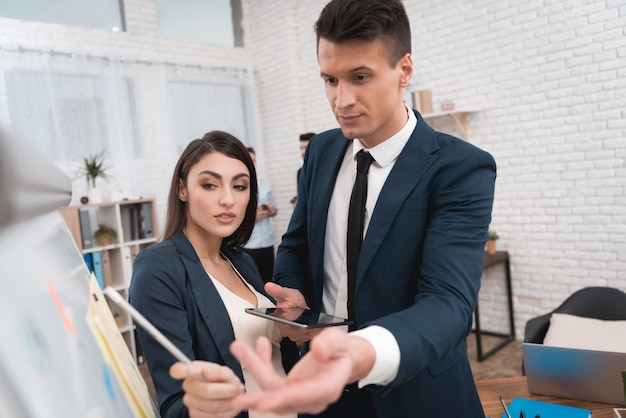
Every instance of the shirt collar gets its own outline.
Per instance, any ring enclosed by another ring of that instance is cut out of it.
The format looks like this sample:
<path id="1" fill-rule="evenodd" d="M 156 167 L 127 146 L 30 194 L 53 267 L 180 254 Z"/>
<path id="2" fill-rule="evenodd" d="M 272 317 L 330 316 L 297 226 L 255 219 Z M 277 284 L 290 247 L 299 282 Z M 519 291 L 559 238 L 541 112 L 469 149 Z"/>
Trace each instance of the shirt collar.
<path id="1" fill-rule="evenodd" d="M 354 159 L 357 153 L 364 148 L 371 154 L 375 161 L 374 163 L 380 167 L 384 167 L 395 161 L 408 141 L 417 123 L 417 119 L 414 112 L 405 104 L 408 115 L 408 121 L 401 130 L 391 137 L 370 149 L 366 149 L 359 139 L 352 142 L 352 155 Z"/>

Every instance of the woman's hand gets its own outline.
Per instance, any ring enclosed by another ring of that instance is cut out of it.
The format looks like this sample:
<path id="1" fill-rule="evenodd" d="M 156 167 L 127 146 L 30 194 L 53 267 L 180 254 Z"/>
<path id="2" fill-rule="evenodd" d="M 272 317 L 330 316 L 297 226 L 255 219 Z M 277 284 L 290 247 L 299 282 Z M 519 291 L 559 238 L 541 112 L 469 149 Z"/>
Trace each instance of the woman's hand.
<path id="1" fill-rule="evenodd" d="M 242 410 L 233 404 L 235 398 L 245 392 L 244 386 L 232 370 L 228 367 L 204 361 L 194 361 L 190 364 L 179 362 L 175 363 L 170 369 L 170 376 L 176 379 L 184 379 L 183 386 L 185 393 L 182 401 L 188 407 L 190 418 L 226 418 L 235 416 Z"/>

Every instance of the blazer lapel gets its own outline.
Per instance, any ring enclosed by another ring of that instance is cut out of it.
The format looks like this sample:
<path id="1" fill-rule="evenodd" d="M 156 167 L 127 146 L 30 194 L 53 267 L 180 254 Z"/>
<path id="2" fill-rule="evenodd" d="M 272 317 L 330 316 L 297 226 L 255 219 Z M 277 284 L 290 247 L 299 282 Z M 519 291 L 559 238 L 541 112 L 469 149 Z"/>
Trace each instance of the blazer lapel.
<path id="1" fill-rule="evenodd" d="M 341 130 L 337 129 L 337 137 L 328 139 L 323 142 L 315 164 L 319 165 L 319 169 L 313 171 L 318 175 L 313 181 L 309 198 L 310 228 L 309 234 L 310 244 L 310 265 L 313 279 L 320 281 L 313 286 L 316 291 L 316 300 L 321 301 L 324 259 L 324 244 L 327 221 L 327 216 L 317 216 L 316 214 L 327 214 L 339 169 L 347 148 L 351 142 L 341 134 Z"/>
<path id="2" fill-rule="evenodd" d="M 357 285 L 367 270 L 373 258 L 383 241 L 404 202 L 410 195 L 420 182 L 427 170 L 439 158 L 436 154 L 439 148 L 435 132 L 424 120 L 419 113 L 415 112 L 418 120 L 417 124 L 409 140 L 399 155 L 382 189 L 371 217 L 362 248 L 359 260 L 359 273 L 357 277 Z"/>
<path id="3" fill-rule="evenodd" d="M 218 350 L 226 366 L 230 367 L 243 382 L 243 376 L 240 364 L 229 351 L 230 344 L 235 338 L 230 319 L 225 306 L 217 290 L 202 265 L 191 244 L 184 235 L 181 233 L 171 239 L 181 255 L 181 259 L 186 269 L 197 306 L 207 327 L 207 331 L 212 335 Z"/>

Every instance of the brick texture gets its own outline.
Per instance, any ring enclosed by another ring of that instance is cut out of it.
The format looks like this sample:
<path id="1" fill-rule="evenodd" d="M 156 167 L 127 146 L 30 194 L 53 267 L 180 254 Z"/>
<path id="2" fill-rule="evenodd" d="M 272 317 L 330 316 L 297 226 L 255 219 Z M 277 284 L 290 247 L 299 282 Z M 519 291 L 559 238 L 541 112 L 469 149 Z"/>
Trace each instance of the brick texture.
<path id="1" fill-rule="evenodd" d="M 448 99 L 459 108 L 475 110 L 468 118 L 469 140 L 496 157 L 498 172 L 492 227 L 500 234 L 499 248 L 510 252 L 517 334 L 520 339 L 527 319 L 551 310 L 575 290 L 588 286 L 609 286 L 626 290 L 626 7 L 621 0 L 583 0 L 517 1 L 405 0 L 412 27 L 415 72 L 405 99 L 411 104 L 410 91 L 431 89 L 435 111 Z M 159 39 L 155 0 L 126 0 L 127 32 L 116 33 L 0 18 L 0 45 L 9 45 L 172 62 L 188 65 L 217 65 L 252 69 L 256 92 L 259 135 L 262 139 L 261 170 L 271 182 L 280 210 L 273 223 L 278 240 L 286 228 L 291 212 L 289 201 L 296 191 L 296 172 L 301 163 L 298 147 L 298 134 L 308 131 L 320 131 L 337 126 L 325 97 L 317 63 L 313 25 L 326 0 L 242 0 L 245 48 L 226 48 Z M 151 167 L 138 175 L 145 177 L 143 195 L 156 195 L 163 216 L 172 160 L 160 120 L 167 117 L 155 103 L 162 95 L 148 78 L 138 93 L 138 122 Z M 503 273 L 496 268 L 485 273 L 480 297 L 482 326 L 485 330 L 506 331 Z M 432 120 L 434 128 L 460 136 L 460 132 L 450 118 Z"/>

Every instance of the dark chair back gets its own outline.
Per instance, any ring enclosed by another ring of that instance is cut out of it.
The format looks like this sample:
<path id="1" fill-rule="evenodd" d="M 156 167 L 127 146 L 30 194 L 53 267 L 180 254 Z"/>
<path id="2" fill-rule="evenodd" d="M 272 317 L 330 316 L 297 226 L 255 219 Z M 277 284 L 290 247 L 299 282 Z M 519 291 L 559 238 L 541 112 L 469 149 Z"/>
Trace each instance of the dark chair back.
<path id="1" fill-rule="evenodd" d="M 589 287 L 578 290 L 571 295 L 558 307 L 551 312 L 529 320 L 526 324 L 524 338 L 524 342 L 538 343 L 542 343 L 549 327 L 550 320 L 552 313 L 564 313 L 584 317 L 605 320 L 626 320 L 626 294 L 618 289 L 607 287 Z"/>

